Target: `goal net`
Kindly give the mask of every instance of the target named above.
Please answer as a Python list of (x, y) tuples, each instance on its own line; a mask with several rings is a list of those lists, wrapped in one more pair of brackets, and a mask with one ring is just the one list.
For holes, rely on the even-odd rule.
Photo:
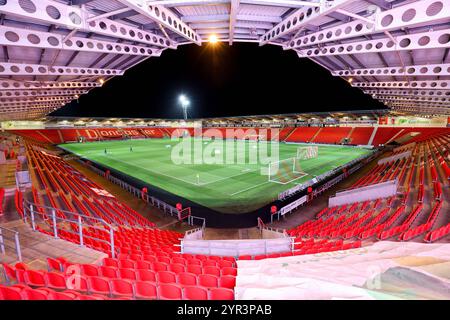
[(318, 156), (318, 146), (309, 146), (305, 147), (299, 147), (297, 150), (297, 158), (300, 160), (306, 160), (319, 157)]
[(300, 163), (299, 158), (295, 157), (290, 158), (278, 161), (272, 162), (269, 164), (268, 181), (277, 183), (282, 184), (286, 184), (303, 177), (307, 175), (302, 169)]

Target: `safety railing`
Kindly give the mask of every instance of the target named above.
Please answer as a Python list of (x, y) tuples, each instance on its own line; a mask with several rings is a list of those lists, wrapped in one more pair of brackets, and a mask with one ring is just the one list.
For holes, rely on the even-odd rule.
[[(21, 247), (20, 245), (19, 232), (8, 228), (2, 227), (0, 225), (0, 253), (5, 254), (6, 254), (6, 248), (14, 250), (15, 253), (17, 257), (18, 261), (22, 261)], [(10, 245), (9, 242), (13, 243), (13, 245)]]
[(261, 235), (262, 235), (264, 230), (280, 234), (280, 237), (289, 237), (285, 229), (283, 229), (271, 227), (266, 226), (262, 219), (258, 217), (257, 220), (257, 227), (259, 230)]
[(144, 201), (170, 215), (174, 217), (178, 217), (178, 210), (174, 207), (154, 197), (142, 192), (143, 191), (115, 177), (110, 174), (107, 174), (102, 170), (78, 158), (77, 161), (91, 170), (115, 184), (119, 186), (130, 193), (135, 197), (140, 198)]
[[(51, 207), (43, 206), (24, 199), (23, 210), (23, 219), (25, 223), (29, 223), (34, 231), (46, 231), (57, 239), (62, 239), (78, 243), (80, 246), (84, 246), (88, 242), (88, 239), (102, 243), (104, 243), (111, 252), (111, 256), (115, 258), (114, 227), (101, 219)], [(106, 233), (106, 237), (94, 236), (88, 234), (93, 234), (92, 230), (99, 231), (94, 234)]]

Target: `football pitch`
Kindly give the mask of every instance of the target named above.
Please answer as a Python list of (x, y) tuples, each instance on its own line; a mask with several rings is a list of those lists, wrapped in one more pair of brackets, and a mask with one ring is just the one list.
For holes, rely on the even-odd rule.
[[(261, 168), (269, 168), (267, 163), (253, 162), (249, 150), (270, 149), (277, 143), (279, 158), (281, 160), (296, 157), (298, 148), (305, 145), (273, 142), (225, 141), (201, 141), (201, 139), (191, 139), (185, 140), (185, 145), (191, 145), (192, 149), (185, 149), (184, 154), (192, 153), (192, 162), (186, 161), (174, 160), (174, 151), (179, 149), (181, 141), (168, 139), (141, 139), (113, 141), (61, 144), (60, 147), (76, 155), (119, 171), (144, 182), (214, 210), (226, 213), (240, 213), (253, 211), (277, 199), (279, 193), (336, 168), (371, 152), (367, 149), (344, 146), (319, 145), (317, 158), (308, 159), (299, 161), (303, 174), (285, 184), (269, 181), (268, 176), (261, 173)], [(211, 151), (216, 160), (222, 158), (224, 163), (193, 163), (194, 156), (199, 158)], [(227, 150), (230, 155), (233, 151), (233, 164), (226, 161)], [(222, 149), (215, 147), (225, 142), (226, 146)], [(199, 153), (195, 146), (201, 146), (203, 153)], [(239, 156), (246, 161), (236, 161)], [(231, 145), (237, 146), (233, 149), (227, 149)], [(238, 144), (245, 147), (239, 149)]]

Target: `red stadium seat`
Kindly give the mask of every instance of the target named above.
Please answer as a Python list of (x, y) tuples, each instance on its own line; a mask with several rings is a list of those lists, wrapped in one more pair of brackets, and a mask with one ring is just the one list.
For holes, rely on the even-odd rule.
[(4, 272), (4, 276), (6, 277), (6, 281), (8, 285), (9, 284), (13, 281), (17, 279), (15, 278), (17, 277), (15, 268), (5, 263), (2, 263), (2, 265)]
[(197, 275), (202, 274), (202, 267), (199, 265), (187, 265), (186, 272), (192, 273)]
[(142, 270), (137, 270), (137, 278), (141, 281), (145, 281), (156, 282), (156, 277), (155, 272), (151, 270), (147, 270), (141, 269)]
[(187, 263), (188, 267), (190, 265), (197, 265), (201, 266), (202, 264), (201, 260), (193, 258), (194, 259), (187, 259)]
[(205, 260), (202, 262), (202, 266), (205, 267), (211, 266), (215, 267), (217, 266), (217, 262), (214, 260), (207, 259), (209, 260)]
[(235, 286), (236, 282), (236, 278), (233, 276), (223, 276), (219, 278), (219, 287), (225, 287), (223, 288), (233, 289)]
[(213, 275), (219, 277), (221, 274), (221, 272), (219, 268), (214, 266), (207, 266), (203, 267), (203, 274), (208, 274)]
[(218, 287), (218, 279), (216, 276), (207, 274), (202, 274), (198, 276), (198, 284), (201, 286), (211, 288)]
[(222, 268), (227, 267), (233, 267), (233, 262), (225, 260), (220, 260), (218, 261), (217, 262), (217, 266), (222, 269)]
[(18, 288), (4, 286), (0, 285), (0, 296), (1, 300), (22, 300), (21, 290)]
[(159, 262), (155, 262), (153, 263), (152, 264), (152, 269), (156, 272), (163, 271), (167, 271), (168, 265), (165, 263)]
[(165, 264), (169, 264), (171, 263), (171, 259), (169, 257), (165, 256), (158, 256), (157, 258), (158, 262), (165, 263)]
[(59, 272), (62, 272), (63, 270), (63, 268), (60, 261), (57, 260), (52, 258), (47, 258), (48, 270), (49, 271), (55, 270)]
[(151, 283), (142, 281), (136, 281), (134, 284), (135, 290), (135, 294), (136, 298), (141, 299), (156, 299), (157, 297), (157, 290), (155, 285)]
[(24, 274), (25, 283), (30, 286), (45, 287), (46, 285), (45, 277), (43, 272), (32, 270), (26, 270)]
[(230, 267), (226, 267), (221, 269), (221, 274), (224, 275), (228, 275), (237, 276), (237, 268)]
[(115, 279), (110, 281), (111, 289), (111, 293), (115, 296), (119, 296), (132, 297), (134, 296), (134, 292), (132, 283), (130, 281), (118, 279)]
[(152, 267), (152, 266), (151, 262), (145, 261), (136, 261), (136, 269), (151, 269)]
[(186, 272), (184, 272), (178, 274), (178, 279), (177, 283), (184, 286), (195, 286), (197, 283), (197, 276), (194, 274)]
[(183, 288), (183, 295), (184, 299), (189, 300), (207, 300), (208, 298), (208, 292), (207, 290), (200, 287), (192, 287), (188, 286)]
[(182, 298), (182, 291), (180, 287), (176, 285), (170, 284), (161, 284), (158, 288), (158, 295), (160, 299), (165, 300), (181, 300)]
[(58, 292), (56, 291), (48, 295), (48, 299), (51, 300), (75, 300), (78, 295), (76, 296), (69, 294), (67, 294), (63, 292)]
[(168, 270), (172, 272), (177, 273), (185, 272), (186, 267), (183, 264), (173, 263), (169, 265)]
[(108, 266), (101, 266), (100, 269), (100, 274), (102, 277), (111, 278), (117, 278), (118, 275), (117, 268)]
[(83, 292), (87, 292), (88, 290), (88, 282), (86, 277), (79, 275), (76, 274), (72, 275), (66, 276), (66, 284), (68, 289)]
[(67, 286), (66, 285), (66, 279), (64, 275), (59, 273), (51, 272), (49, 272), (45, 274), (45, 280), (49, 288), (57, 289), (61, 290), (65, 290)]
[(156, 262), (157, 260), (157, 258), (155, 256), (151, 255), (144, 255), (143, 257), (143, 261), (153, 263), (151, 262)]
[(116, 259), (110, 258), (107, 258), (103, 259), (103, 266), (113, 267), (118, 268), (118, 260)]
[(140, 261), (144, 258), (143, 257), (141, 254), (130, 254), (129, 259), (135, 261), (135, 262)]
[(25, 300), (47, 300), (49, 295), (49, 293), (45, 291), (37, 289), (26, 288), (21, 292)]
[(135, 262), (131, 260), (127, 259), (128, 260), (120, 259), (119, 262), (119, 267), (121, 268), (125, 268), (134, 269), (135, 267)]
[(212, 288), (210, 291), (210, 299), (213, 300), (234, 300), (234, 291), (232, 290), (220, 288)]
[(177, 264), (186, 265), (186, 261), (187, 262), (185, 258), (181, 257), (174, 257), (171, 259), (171, 263), (173, 264)]
[(168, 271), (161, 271), (156, 273), (156, 276), (158, 283), (164, 283), (168, 284), (172, 283), (176, 283), (176, 277), (175, 273)]
[(109, 299), (105, 296), (101, 295), (80, 295), (75, 299), (78, 300), (107, 300)]
[(84, 264), (80, 265), (81, 270), (83, 275), (90, 277), (91, 276), (99, 276), (99, 271), (97, 266), (89, 264)]
[(128, 269), (123, 268), (119, 269), (119, 278), (123, 279), (136, 280), (136, 273), (134, 269)]
[(110, 284), (107, 278), (99, 277), (90, 277), (88, 278), (89, 292), (92, 293), (97, 294), (110, 295), (111, 291)]

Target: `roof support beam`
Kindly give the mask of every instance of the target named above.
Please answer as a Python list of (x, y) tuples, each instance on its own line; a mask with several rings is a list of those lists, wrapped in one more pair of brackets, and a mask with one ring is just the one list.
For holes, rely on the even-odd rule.
[(450, 97), (450, 89), (446, 90), (428, 90), (414, 89), (400, 90), (370, 89), (368, 90), (363, 90), (364, 93), (373, 95), (377, 96), (381, 95), (400, 96), (412, 96), (419, 97), (423, 96), (430, 97)]
[(235, 31), (236, 17), (238, 12), (240, 1), (241, 0), (231, 0), (230, 11), (229, 30), (229, 45), (232, 45)]
[(83, 37), (72, 37), (70, 40), (64, 41), (64, 36), (56, 33), (28, 30), (12, 27), (0, 26), (0, 45), (4, 45), (24, 47), (42, 48), (99, 53), (108, 53), (130, 55), (153, 56), (160, 56), (161, 50), (160, 48), (154, 49), (148, 47), (125, 44), (114, 42), (96, 40)]
[[(433, 0), (424, 0), (419, 3), (415, 2), (383, 12), (379, 12), (369, 17), (364, 18), (366, 21), (357, 20), (322, 30), (303, 36), (295, 38), (285, 44), (287, 48), (298, 48), (307, 47), (318, 44), (368, 35), (377, 32), (386, 32), (408, 27), (409, 28), (422, 25), (437, 23), (450, 19), (450, 1), (442, 1), (443, 6), (441, 10), (432, 16), (426, 14), (427, 8), (433, 5), (437, 1)], [(413, 18), (408, 21), (403, 21), (402, 17), (407, 10), (414, 10), (416, 13)], [(418, 4), (424, 10), (417, 10)]]
[(106, 76), (123, 75), (124, 71), (115, 69), (87, 68), (74, 67), (58, 66), (51, 66), (35, 64), (15, 63), (4, 63), (0, 62), (0, 75), (20, 75), (55, 76), (69, 76), (76, 77), (91, 76)]
[(64, 90), (10, 90), (0, 91), (0, 99), (4, 97), (10, 98), (33, 97), (42, 97), (51, 96), (49, 97), (58, 96), (67, 96), (65, 95), (74, 96), (79, 96), (83, 94), (88, 93), (88, 90), (70, 89), (66, 89)]
[(101, 83), (97, 82), (84, 82), (68, 81), (64, 82), (48, 81), (26, 81), (4, 80), (0, 80), (0, 91), (11, 90), (28, 90), (51, 89), (69, 89), (92, 88), (101, 87)]
[[(300, 8), (306, 6), (317, 7), (321, 4), (317, 2), (304, 1), (286, 0), (241, 0), (240, 2), (243, 4), (259, 5), (268, 6), (284, 7), (295, 8)], [(147, 5), (158, 5), (166, 7), (173, 7), (192, 6), (211, 5), (229, 3), (233, 0), (162, 0), (160, 1), (151, 1), (147, 2)]]
[(410, 81), (409, 83), (405, 81), (387, 82), (353, 82), (352, 85), (354, 87), (365, 88), (396, 89), (422, 89), (441, 90), (450, 88), (450, 80), (437, 80), (433, 81)]
[(446, 40), (450, 29), (445, 29), (443, 30), (426, 32), (400, 36), (394, 38), (395, 42), (389, 37), (379, 39), (353, 42), (334, 45), (326, 45), (321, 47), (307, 48), (297, 52), (304, 57), (331, 56), (336, 55), (372, 53), (382, 52), (405, 51), (425, 49), (446, 48), (450, 46), (450, 42)]
[(444, 107), (437, 107), (425, 105), (416, 105), (412, 106), (411, 104), (399, 104), (395, 103), (397, 104), (391, 104), (390, 107), (391, 107), (395, 110), (400, 111), (422, 115), (427, 112), (427, 115), (435, 115), (439, 116), (446, 115), (450, 115), (450, 108)]
[(131, 9), (132, 9), (156, 22), (162, 24), (166, 28), (176, 33), (186, 39), (197, 44), (197, 45), (201, 45), (201, 37), (191, 28), (188, 25), (178, 18), (178, 16), (168, 9), (162, 6), (158, 5), (148, 5), (144, 4), (142, 0), (116, 0), (119, 2)]
[(75, 96), (65, 96), (61, 97), (39, 97), (17, 98), (0, 98), (0, 105), (5, 106), (13, 104), (24, 104), (45, 103), (67, 103), (71, 101), (72, 100), (76, 99)]
[[(214, 15), (199, 15), (185, 16), (181, 17), (181, 20), (186, 23), (212, 22), (229, 21), (230, 15), (228, 14), (218, 14)], [(236, 18), (238, 20), (251, 21), (260, 22), (277, 23), (283, 20), (278, 16), (269, 16), (247, 15), (243, 15), (238, 14)]]
[(368, 76), (381, 77), (404, 76), (450, 76), (450, 63), (448, 64), (441, 64), (419, 65), (413, 65), (402, 67), (369, 68), (363, 69), (335, 70), (331, 72), (333, 76), (348, 76), (359, 77)]
[[(85, 9), (72, 6), (49, 0), (45, 0), (33, 1), (36, 9), (33, 13), (31, 10), (25, 11), (20, 5), (18, 0), (8, 0), (5, 5), (0, 6), (0, 13), (1, 13), (26, 19), (31, 22), (37, 22), (57, 25), (72, 30), (87, 32), (91, 32), (115, 38), (120, 38), (126, 40), (158, 46), (165, 47), (176, 48), (168, 39), (147, 31), (122, 23), (105, 18), (97, 18), (97, 15), (93, 14)], [(54, 17), (58, 11), (59, 18), (55, 19), (47, 13), (47, 7), (53, 7)], [(89, 18), (94, 20), (88, 21)]]
[(381, 101), (400, 101), (417, 102), (442, 103), (446, 104), (450, 104), (450, 98), (440, 97), (416, 97), (388, 96), (381, 96), (377, 98), (377, 99)]
[(285, 19), (279, 23), (260, 38), (260, 45), (263, 45), (275, 40), (282, 36), (294, 31), (304, 26), (304, 25), (309, 24), (316, 19), (327, 15), (355, 1), (356, 0), (336, 0), (332, 2), (325, 1), (321, 2), (322, 6), (313, 8), (311, 7), (307, 7), (299, 9)]

